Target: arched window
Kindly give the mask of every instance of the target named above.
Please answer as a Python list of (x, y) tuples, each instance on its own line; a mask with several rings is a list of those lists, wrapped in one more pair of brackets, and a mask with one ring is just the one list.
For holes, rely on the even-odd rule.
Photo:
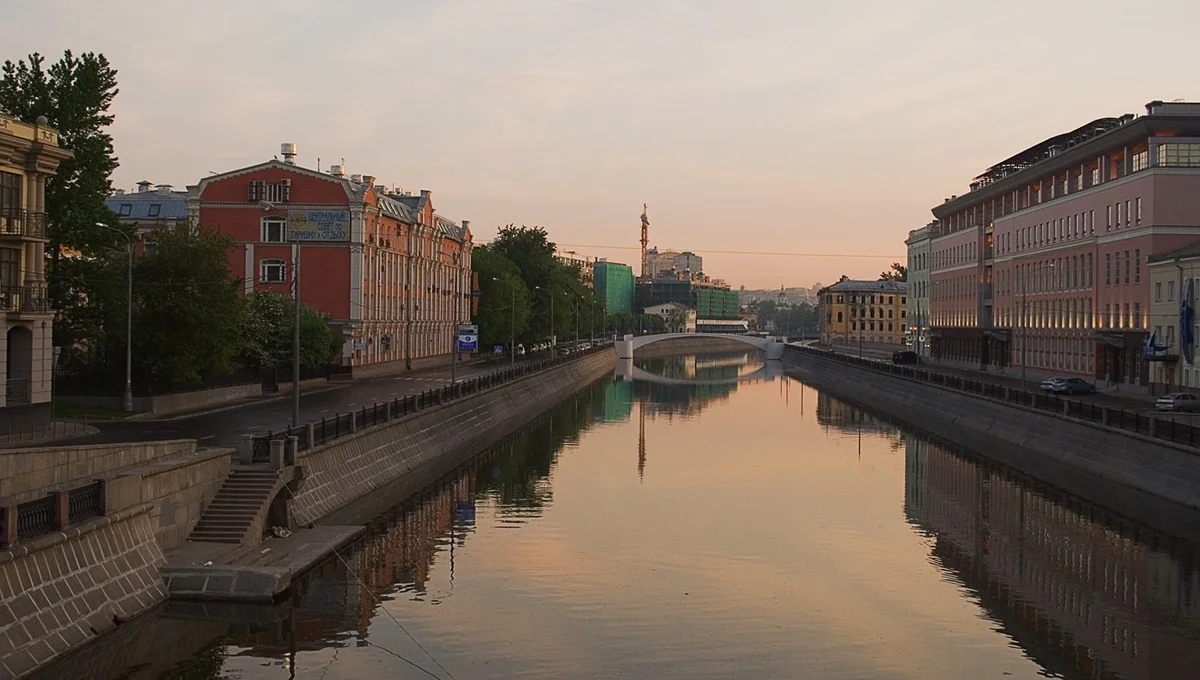
[(286, 264), (284, 260), (278, 259), (263, 259), (260, 263), (260, 280), (265, 283), (280, 283), (285, 281), (286, 273)]

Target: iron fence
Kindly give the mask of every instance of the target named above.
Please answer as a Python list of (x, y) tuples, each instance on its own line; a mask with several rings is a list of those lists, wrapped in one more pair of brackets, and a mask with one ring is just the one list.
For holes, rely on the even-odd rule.
[(98, 481), (91, 484), (68, 491), (68, 521), (73, 524), (82, 520), (103, 515), (103, 483)]
[(807, 347), (788, 346), (784, 351), (810, 355), (875, 371), (898, 375), (909, 379), (991, 398), (1092, 423), (1096, 423), (1139, 434), (1200, 449), (1200, 427), (1121, 408), (1100, 406), (1094, 403), (1064, 398), (1055, 394), (1031, 392), (993, 383), (988, 383), (951, 374), (929, 371), (914, 367)]
[(17, 536), (20, 541), (54, 531), (58, 528), (56, 508), (56, 495), (50, 495), (42, 498), (24, 503), (17, 506)]
[(553, 368), (604, 349), (608, 342), (575, 353), (508, 367), (438, 388), (431, 388), (418, 393), (375, 404), (275, 432), (271, 431), (250, 440), (252, 462), (269, 462), (271, 441), (278, 439), (290, 442), (292, 437), (296, 437), (296, 450), (292, 451), (289, 444), (285, 443), (285, 459), (293, 462), (295, 453), (326, 444), (365, 428), (371, 427), (458, 399)]

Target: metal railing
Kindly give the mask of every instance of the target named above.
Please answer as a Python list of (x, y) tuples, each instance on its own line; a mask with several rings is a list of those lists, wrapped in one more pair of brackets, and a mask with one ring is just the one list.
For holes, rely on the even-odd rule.
[(98, 481), (88, 485), (70, 490), (68, 494), (68, 519), (71, 524), (93, 517), (103, 515), (103, 483)]
[(45, 286), (22, 286), (0, 285), (0, 310), (7, 311), (34, 312), (45, 312), (50, 310), (50, 305)]
[[(254, 463), (269, 462), (271, 442), (278, 439), (285, 440), (285, 459), (294, 460), (295, 453), (326, 444), (366, 428), (407, 416), (422, 410), (475, 394), (481, 391), (526, 377), (600, 351), (610, 346), (612, 342), (604, 342), (582, 351), (539, 361), (526, 362), (437, 388), (428, 389), (416, 394), (377, 403), (280, 431), (271, 431), (251, 439), (251, 458)], [(296, 437), (296, 451), (291, 451), (289, 441)]]
[(46, 230), (46, 217), (44, 213), (21, 210), (0, 209), (0, 235), (13, 235), (38, 238), (45, 238)]
[(1031, 392), (996, 384), (878, 360), (807, 347), (788, 346), (784, 351), (816, 356), (826, 359), (904, 378), (994, 399), (1091, 423), (1095, 423), (1187, 446), (1200, 448), (1200, 427), (1121, 408), (1104, 406), (1089, 402), (1067, 399), (1054, 394)]
[(27, 405), (31, 403), (31, 382), (29, 378), (7, 379), (5, 392), (6, 400), (6, 405)]

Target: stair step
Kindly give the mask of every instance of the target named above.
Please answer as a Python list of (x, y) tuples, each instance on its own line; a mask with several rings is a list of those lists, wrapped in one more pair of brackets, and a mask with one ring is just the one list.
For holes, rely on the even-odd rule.
[(257, 514), (263, 507), (258, 504), (230, 503), (212, 503), (206, 509), (202, 516), (209, 514), (211, 512), (231, 512), (238, 513)]
[(193, 536), (188, 539), (195, 542), (217, 543), (226, 544), (241, 544), (241, 538), (214, 537), (201, 537)]
[(213, 529), (199, 529), (192, 532), (189, 538), (230, 538), (240, 540), (244, 534), (244, 531)]

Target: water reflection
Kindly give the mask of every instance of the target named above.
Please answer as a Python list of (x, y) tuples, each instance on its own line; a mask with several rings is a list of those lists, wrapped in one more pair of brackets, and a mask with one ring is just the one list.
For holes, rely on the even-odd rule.
[(1200, 606), (1196, 548), (1123, 521), (1094, 506), (1033, 488), (1011, 473), (975, 462), (911, 434), (906, 439), (905, 512), (914, 525), (933, 539), (931, 556), (935, 564), (968, 589), (1008, 635), (1044, 668), (1062, 677), (1143, 679), (1195, 677), (1200, 666)]
[[(265, 609), (172, 603), (153, 616), (123, 627), (103, 645), (66, 660), (43, 678), (213, 679), (421, 677), (396, 654), (439, 674), (432, 655), (462, 678), (757, 677), (954, 678), (1046, 675), (1067, 678), (1191, 678), (1200, 664), (1197, 549), (910, 434), (902, 426), (788, 379), (777, 384), (735, 380), (759, 369), (754, 354), (642, 361), (640, 369), (670, 376), (735, 376), (733, 383), (684, 385), (613, 379), (570, 399), (525, 432), (379, 518), (360, 541), (301, 580), (289, 601)], [(854, 437), (859, 456), (844, 455), (848, 438)]]

